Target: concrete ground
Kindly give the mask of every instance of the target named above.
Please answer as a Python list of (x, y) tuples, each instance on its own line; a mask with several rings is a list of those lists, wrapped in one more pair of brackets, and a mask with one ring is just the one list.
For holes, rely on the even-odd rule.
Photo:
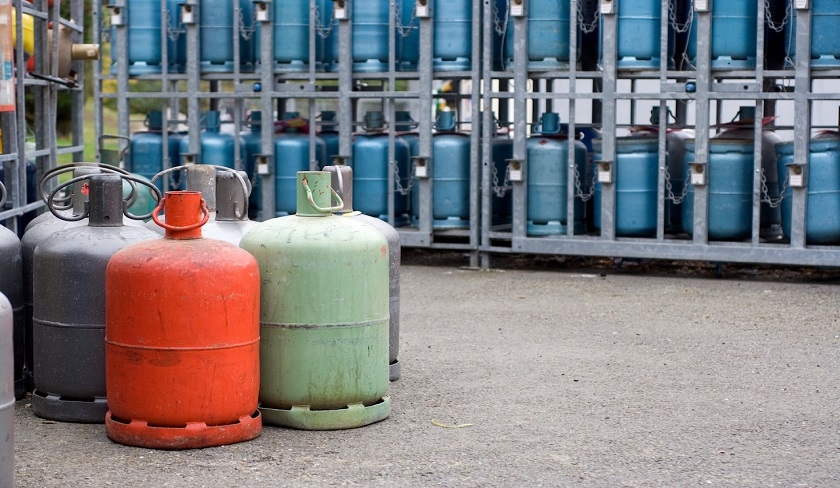
[(454, 487), (617, 486), (840, 486), (840, 313), (840, 273), (822, 270), (726, 267), (720, 280), (709, 265), (625, 263), (619, 268), (607, 261), (527, 257), (494, 260), (494, 271), (475, 271), (460, 267), (469, 261), (456, 253), (406, 252), (402, 276), (401, 380), (391, 384), (392, 416), (381, 423), (350, 431), (310, 432), (268, 427), (252, 442), (201, 450), (174, 452), (124, 447), (108, 441), (102, 426), (52, 423), (33, 416), (26, 400), (16, 404), (16, 480), (19, 487), (65, 487), (450, 486)]

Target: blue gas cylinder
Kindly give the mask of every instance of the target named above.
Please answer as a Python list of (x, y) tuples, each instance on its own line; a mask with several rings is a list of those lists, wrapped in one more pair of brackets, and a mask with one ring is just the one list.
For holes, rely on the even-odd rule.
[[(705, 170), (707, 174), (708, 198), (708, 240), (738, 241), (750, 238), (752, 226), (753, 200), (753, 176), (754, 142), (750, 139), (711, 139), (709, 143), (708, 166)], [(694, 208), (694, 186), (690, 185), (682, 205), (683, 209), (682, 219), (684, 232), (693, 236)], [(693, 141), (688, 141), (686, 148), (686, 167), (696, 160)]]
[[(390, 2), (379, 0), (354, 0), (352, 4), (352, 59), (354, 72), (378, 72), (387, 71), (389, 58)], [(332, 45), (331, 56), (337, 57), (339, 52), (340, 38), (338, 28), (333, 28), (330, 36)], [(337, 58), (330, 69), (335, 71), (338, 69)]]
[(419, 136), (417, 132), (418, 123), (412, 117), (410, 111), (395, 111), (395, 127), (399, 137), (409, 145), (410, 156), (413, 157), (419, 156)]
[[(180, 155), (180, 144), (183, 138), (174, 134), (167, 134), (167, 148), (165, 153), (163, 147), (162, 118), (162, 111), (149, 111), (146, 118), (145, 123), (147, 130), (134, 133), (131, 138), (130, 150), (126, 159), (126, 164), (128, 171), (143, 176), (149, 180), (164, 169), (163, 158), (167, 157), (170, 166), (178, 163)], [(163, 191), (163, 180), (159, 179), (154, 182), (159, 190)], [(140, 214), (149, 212), (136, 212)]]
[(387, 221), (388, 217), (389, 179), (389, 172), (393, 171), (395, 179), (393, 203), (394, 207), (394, 226), (406, 225), (408, 221), (408, 196), (406, 191), (409, 187), (409, 144), (399, 138), (394, 138), (394, 158), (396, 162), (396, 169), (392, 169), (388, 158), (389, 139), (382, 112), (368, 112), (365, 116), (365, 132), (356, 134), (353, 144), (352, 166), (354, 175), (353, 201), (355, 202), (355, 209), (365, 214)]
[[(199, 9), (200, 22), (199, 33), (200, 51), (199, 58), (201, 72), (234, 72), (234, 22), (239, 23), (240, 29), (239, 45), (240, 49), (240, 70), (244, 72), (253, 70), (254, 53), (253, 36), (255, 31), (254, 10), (254, 4), (247, 0), (239, 0), (240, 15), (241, 19), (236, 18), (232, 2), (228, 0), (202, 0)], [(179, 49), (184, 49), (178, 56), (186, 61), (186, 42), (178, 44)], [(178, 0), (180, 4), (184, 4), (184, 0)]]
[(397, 68), (401, 71), (416, 71), (418, 66), (420, 47), (419, 21), (417, 17), (415, 8), (416, 0), (401, 0), (397, 3), (398, 7), (396, 42), (396, 54)]
[[(455, 112), (445, 111), (440, 113), (436, 125), (437, 132), (433, 135), (432, 146), (433, 146), (431, 179), (432, 187), (432, 209), (433, 229), (469, 228), (470, 219), (470, 135), (457, 131)], [(419, 192), (412, 191), (411, 217), (412, 225), (419, 225)]]
[[(834, 0), (811, 0), (811, 66), (817, 68), (835, 68), (840, 66), (840, 38), (836, 34), (834, 30), (840, 22), (840, 4)], [(786, 38), (787, 54), (791, 61), (795, 60), (796, 13), (797, 9), (793, 9), (786, 24)]]
[(449, 71), (470, 70), (472, 63), (472, 13), (473, 7), (472, 0), (452, 0), (436, 3), (434, 7), (434, 32), (433, 61), (434, 71)]
[[(643, 136), (616, 137), (616, 159), (614, 164), (615, 208), (615, 236), (620, 237), (651, 237), (656, 234), (657, 224), (658, 186), (658, 137)], [(594, 191), (593, 225), (596, 230), (601, 230), (601, 221), (602, 183), (596, 183)], [(594, 140), (595, 160), (601, 159), (601, 139)]]
[[(758, 7), (755, 1), (749, 0), (737, 0), (717, 1), (712, 0), (709, 2), (712, 9), (711, 65), (712, 69), (747, 69), (754, 68), (756, 64), (757, 18)], [(697, 28), (691, 28), (689, 36), (687, 53), (692, 63), (696, 64), (697, 36)], [(694, 13), (694, 25), (696, 26), (697, 13)]]
[(333, 164), (333, 158), (339, 155), (339, 140), (338, 123), (336, 120), (336, 113), (333, 111), (321, 111), (320, 131), (317, 133), (325, 143), (325, 165)]
[[(568, 222), (569, 143), (567, 135), (561, 131), (558, 113), (544, 113), (527, 143), (527, 235), (532, 236), (566, 234)], [(580, 178), (584, 176), (586, 159), (586, 146), (580, 141), (575, 140), (574, 145), (574, 156), (575, 174)], [(584, 205), (582, 199), (576, 195), (574, 202), (574, 232), (581, 235), (584, 231)]]
[[(569, 49), (570, 33), (570, 2), (551, 0), (532, 0), (529, 5), (528, 16), (528, 70), (555, 70), (567, 68), (570, 57)], [(514, 46), (515, 34), (514, 18), (508, 16), (507, 28), (504, 43), (504, 62), (506, 70), (514, 70)]]
[(249, 205), (248, 216), (252, 219), (256, 219), (262, 205), (262, 199), (261, 178), (257, 176), (256, 165), (256, 156), (263, 153), (261, 132), (262, 128), (261, 115), (261, 111), (255, 110), (250, 113), (248, 122), (249, 128), (240, 134), (241, 142), (241, 151), (244, 164), (244, 168), (248, 177), (252, 183), (252, 190), (249, 199)]
[[(287, 129), (277, 135), (274, 143), (275, 163), (275, 201), (277, 217), (295, 214), (296, 209), (297, 181), (297, 171), (311, 171), (310, 146), (310, 134), (299, 132), (295, 129)], [(317, 135), (314, 140), (315, 146), (315, 163), (319, 168), (327, 164), (325, 142)], [(286, 113), (286, 120), (298, 118), (296, 113)]]
[[(128, 0), (125, 4), (123, 11), (127, 20), (126, 31), (128, 48), (127, 53), (127, 59), (130, 75), (154, 74), (161, 72), (161, 64), (162, 58), (161, 51), (162, 39), (161, 8), (159, 0)], [(116, 27), (111, 26), (111, 52), (116, 54)], [(117, 56), (111, 56), (111, 74), (117, 74)]]
[(636, 69), (660, 69), (660, 36), (661, 4), (660, 0), (623, 0), (618, 3), (617, 34), (617, 68)]
[[(840, 245), (840, 133), (831, 132), (820, 135), (810, 141), (809, 157), (805, 179), (807, 191), (806, 226), (806, 243), (810, 245)], [(793, 142), (777, 144), (776, 149), (778, 156), (778, 172), (783, 182), (780, 186), (781, 193), (781, 214), (784, 236), (789, 239), (791, 234), (792, 204), (793, 191), (789, 184), (789, 165), (795, 162)]]
[[(220, 132), (220, 115), (218, 111), (207, 111), (204, 118), (205, 130), (200, 134), (201, 154), (200, 162), (203, 164), (209, 164), (223, 166), (229, 168), (235, 168), (235, 163), (234, 157), (235, 151), (235, 140), (234, 136)], [(183, 160), (184, 155), (190, 153), (188, 137), (181, 140), (179, 149), (180, 153), (181, 165), (186, 164)]]
[(337, 71), (337, 66), (333, 66), (337, 61), (338, 54), (336, 41), (334, 37), (338, 37), (339, 33), (339, 21), (334, 18), (333, 0), (316, 0), (316, 22), (315, 29), (317, 40), (322, 46), (322, 66), (325, 71)]
[[(294, 72), (307, 71), (309, 67), (309, 33), (310, 15), (309, 2), (296, 0), (274, 0), (273, 18), (274, 70), (278, 72)], [(254, 35), (254, 43), (258, 53), (261, 42), (260, 28), (257, 28)], [(316, 61), (321, 57), (322, 42), (316, 42)], [(256, 55), (256, 62), (260, 63), (259, 55)]]

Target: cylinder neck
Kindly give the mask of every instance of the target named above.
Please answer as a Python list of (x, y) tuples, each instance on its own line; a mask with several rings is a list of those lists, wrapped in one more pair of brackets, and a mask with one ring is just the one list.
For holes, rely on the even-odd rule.
[(755, 118), (755, 106), (741, 106), (739, 110), (739, 121), (753, 121)]
[(115, 174), (99, 174), (90, 176), (89, 183), (89, 227), (123, 227), (123, 207), (122, 178)]
[(162, 119), (162, 111), (149, 111), (147, 115), (147, 123), (146, 121), (147, 128), (151, 131), (161, 131), (163, 126)]
[(443, 111), (438, 115), (438, 119), (436, 125), (437, 131), (447, 132), (451, 132), (455, 130), (456, 126), (456, 120), (455, 113), (451, 111)]
[[(247, 220), (247, 215), (248, 201), (239, 178), (233, 172), (223, 172), (216, 175), (216, 221), (234, 221)], [(238, 173), (246, 182), (248, 179), (247, 172), (239, 171)], [(237, 211), (240, 215), (239, 219), (237, 216)]]
[[(201, 222), (202, 218), (201, 204), (202, 198), (201, 193), (194, 191), (175, 191), (166, 193), (165, 204), (164, 208), (167, 227), (173, 227), (177, 229), (165, 228), (165, 237), (169, 239), (181, 240), (192, 239), (198, 239), (202, 237), (201, 227), (197, 225)], [(183, 230), (183, 228), (191, 227), (195, 225), (195, 228)]]
[(261, 133), (261, 111), (255, 111), (257, 110), (251, 112), (250, 117), (250, 124), (251, 132), (256, 133)]
[(215, 168), (205, 165), (197, 164), (188, 167), (186, 171), (187, 175), (186, 188), (189, 191), (199, 192), (206, 203), (208, 208), (211, 212), (215, 211), (217, 207), (216, 200), (216, 172)]
[[(331, 212), (322, 210), (330, 207), (332, 199), (330, 182), (331, 180), (331, 174), (325, 171), (302, 171), (297, 173), (297, 207), (296, 215), (302, 217), (327, 217)], [(318, 208), (309, 203), (305, 183), (311, 191), (313, 201)]]
[(559, 114), (550, 112), (543, 114), (541, 120), (541, 125), (540, 129), (543, 134), (559, 134), (561, 130)]
[(220, 132), (220, 123), (221, 125), (220, 116), (220, 112), (212, 110), (205, 113), (205, 128), (207, 132)]

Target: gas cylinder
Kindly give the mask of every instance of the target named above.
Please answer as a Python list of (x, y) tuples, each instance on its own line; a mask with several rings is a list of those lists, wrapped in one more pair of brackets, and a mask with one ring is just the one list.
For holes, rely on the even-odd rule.
[(262, 128), (261, 115), (261, 111), (255, 110), (250, 113), (247, 124), (250, 129), (242, 131), (240, 135), (242, 156), (244, 163), (245, 170), (253, 185), (251, 194), (249, 200), (249, 205), (248, 214), (249, 218), (257, 218), (262, 206), (262, 202), (261, 177), (258, 177), (256, 170), (257, 166), (256, 159), (258, 155), (262, 154), (262, 139), (261, 132)]
[(296, 214), (263, 222), (243, 237), (240, 246), (254, 256), (259, 264), (261, 281), (260, 332), (260, 409), (266, 423), (303, 429), (324, 430), (360, 427), (386, 418), (390, 415), (388, 352), (389, 252), (386, 238), (373, 227), (356, 219), (332, 215), (344, 206), (339, 197), (337, 207), (331, 207), (330, 173), (324, 172), (301, 172), (298, 176), (298, 206)]
[[(352, 7), (352, 40), (351, 53), (354, 72), (378, 72), (387, 71), (389, 59), (390, 3), (379, 0), (356, 0), (351, 3)], [(333, 56), (338, 56), (340, 44), (340, 37), (337, 29), (333, 29), (330, 40)], [(330, 68), (334, 71), (338, 70), (338, 58)]]
[[(806, 243), (810, 245), (840, 245), (840, 186), (840, 133), (833, 131), (818, 135), (810, 141), (808, 162), (805, 174), (805, 184), (807, 188), (806, 229)], [(789, 184), (789, 166), (795, 163), (794, 154), (794, 145), (791, 141), (776, 145), (778, 157), (778, 172), (783, 182), (780, 186), (782, 226), (785, 237), (789, 239), (791, 234), (792, 204), (793, 191)]]
[(365, 116), (364, 128), (365, 132), (357, 134), (354, 139), (352, 163), (355, 179), (353, 200), (357, 202), (356, 209), (367, 215), (373, 216), (388, 221), (389, 172), (395, 171), (395, 184), (393, 196), (394, 214), (394, 225), (398, 226), (407, 224), (408, 199), (407, 192), (399, 190), (409, 188), (409, 146), (403, 139), (394, 138), (394, 158), (396, 162), (396, 171), (390, 165), (388, 156), (389, 138), (382, 112), (368, 112)]
[[(236, 141), (233, 135), (221, 132), (221, 127), (220, 112), (212, 110), (206, 112), (204, 118), (205, 130), (200, 134), (201, 156), (200, 162), (203, 164), (222, 166), (229, 168), (234, 168), (235, 164), (235, 147)], [(184, 155), (190, 154), (189, 141), (188, 137), (181, 140), (179, 150), (181, 164), (185, 164)]]
[[(200, 193), (210, 213), (209, 220), (212, 223), (217, 217), (216, 178), (217, 171), (233, 171), (231, 169), (210, 165), (200, 164), (198, 165), (192, 165), (176, 167), (166, 171), (172, 172), (183, 171), (186, 173), (185, 184), (186, 190)], [(147, 228), (161, 235), (165, 235), (165, 229), (156, 223), (154, 218), (145, 224)], [(158, 216), (157, 221), (166, 222), (166, 214)], [(159, 173), (156, 177), (162, 176), (163, 173)]]
[[(275, 194), (276, 216), (284, 216), (295, 212), (295, 188), (296, 172), (301, 171), (307, 171), (311, 168), (310, 149), (310, 135), (293, 128), (288, 128), (276, 136), (274, 144), (275, 152)], [(323, 167), (327, 162), (325, 141), (316, 135), (314, 139), (315, 149), (315, 158), (314, 165)], [(295, 113), (286, 113), (286, 121), (298, 118)]]
[[(24, 291), (24, 329), (25, 357), (24, 374), (28, 391), (33, 389), (33, 355), (32, 320), (34, 292), (33, 290), (34, 252), (37, 245), (56, 232), (78, 226), (87, 226), (86, 205), (88, 198), (87, 181), (78, 180), (72, 185), (71, 200), (64, 213), (74, 219), (81, 216), (81, 220), (66, 221), (56, 217), (57, 205), (52, 206), (51, 211), (41, 215), (28, 226), (21, 241)], [(82, 163), (75, 163), (52, 169), (43, 175), (40, 185), (43, 190), (49, 180), (72, 170), (74, 179), (104, 172), (126, 172), (117, 168), (102, 164)], [(124, 224), (135, 227), (144, 225), (141, 221), (128, 220)], [(43, 193), (43, 200), (47, 200), (49, 194)]]
[[(707, 224), (709, 240), (734, 241), (746, 240), (751, 236), (752, 222), (753, 151), (754, 147), (752, 139), (710, 139), (707, 174), (708, 200), (708, 213)], [(682, 219), (684, 231), (693, 236), (694, 208), (694, 186), (690, 184), (683, 205)], [(688, 140), (685, 164), (689, 165), (695, 161), (694, 141)]]
[[(158, 236), (143, 228), (123, 226), (122, 178), (128, 177), (110, 174), (101, 174), (72, 179), (57, 188), (85, 179), (89, 181), (89, 217), (87, 226), (79, 226), (56, 232), (42, 241), (34, 250), (33, 332), (34, 387), (31, 410), (40, 417), (60, 421), (95, 423), (103, 422), (106, 411), (104, 331), (105, 323), (105, 269), (112, 254), (130, 244)], [(82, 219), (84, 215), (69, 218)]]
[[(569, 51), (570, 31), (570, 2), (551, 0), (531, 0), (528, 9), (528, 70), (557, 70), (567, 68), (570, 57)], [(514, 18), (508, 15), (507, 27), (504, 40), (504, 51), (505, 69), (514, 70), (514, 45), (515, 33)]]
[(171, 73), (184, 73), (186, 68), (186, 25), (182, 23), (182, 0), (167, 0), (167, 13), (169, 18), (167, 38), (168, 70)]
[(397, 14), (396, 55), (397, 69), (401, 71), (416, 71), (419, 63), (420, 40), (419, 25), (419, 21), (416, 15), (416, 4), (417, 0), (401, 0), (397, 2), (398, 10)]
[[(274, 72), (295, 72), (308, 71), (310, 58), (309, 30), (310, 18), (309, 1), (289, 0), (275, 0), (273, 10)], [(322, 51), (323, 40), (316, 35), (316, 69), (321, 69), (320, 60), (323, 56)], [(257, 28), (254, 34), (254, 44), (258, 51), (261, 44), (260, 28)], [(259, 55), (256, 60), (259, 64)]]
[[(835, 68), (840, 66), (840, 40), (834, 30), (840, 21), (840, 4), (832, 0), (811, 0), (811, 66), (815, 68)], [(791, 61), (795, 61), (796, 14), (798, 9), (793, 9), (786, 23), (786, 51)]]
[(203, 236), (212, 239), (222, 240), (237, 246), (243, 235), (258, 223), (249, 220), (247, 215), (248, 201), (248, 196), (250, 192), (250, 182), (245, 172), (224, 171), (216, 174), (216, 218), (203, 226)]
[[(668, 128), (666, 135), (666, 149), (667, 153), (666, 162), (668, 171), (667, 176), (667, 181), (671, 188), (669, 195), (667, 186), (664, 194), (665, 202), (665, 231), (671, 233), (683, 231), (681, 203), (686, 191), (685, 173), (686, 169), (685, 161), (686, 139), (694, 139), (694, 131), (680, 128)], [(656, 106), (651, 109), (650, 126), (635, 127), (631, 129), (632, 133), (637, 136), (643, 136), (658, 137), (660, 117), (660, 107)], [(670, 109), (667, 114), (671, 115)]]
[[(125, 58), (129, 65), (128, 70), (130, 75), (156, 74), (161, 72), (162, 52), (162, 37), (161, 6), (159, 0), (128, 0), (124, 5), (123, 15), (127, 20), (126, 31), (128, 48)], [(116, 27), (111, 26), (111, 53), (116, 53)], [(111, 59), (111, 73), (116, 74), (117, 70), (118, 56), (114, 55)], [(117, 4), (113, 0), (112, 5)]]
[(419, 136), (417, 132), (418, 123), (412, 118), (410, 111), (395, 111), (395, 127), (399, 137), (409, 145), (409, 153), (412, 158), (419, 155)]
[[(569, 143), (568, 134), (561, 131), (559, 114), (550, 112), (542, 115), (527, 143), (527, 220), (526, 231), (529, 236), (539, 236), (565, 234), (567, 230), (568, 220)], [(586, 155), (586, 148), (581, 141), (575, 140), (574, 145), (574, 155), (575, 175), (583, 175), (585, 171)], [(584, 233), (584, 204), (581, 198), (576, 195), (574, 201), (574, 233), (578, 235)]]
[[(616, 138), (616, 157), (614, 175), (615, 199), (615, 235), (619, 237), (654, 237), (657, 229), (658, 181), (658, 137), (647, 135)], [(594, 204), (594, 212), (593, 223), (596, 230), (601, 230), (601, 203), (602, 183), (596, 183), (593, 196)], [(600, 160), (601, 140), (597, 138), (594, 142), (595, 159)]]
[(201, 227), (209, 219), (209, 210), (201, 205), (201, 195), (197, 192), (167, 192), (152, 218), (165, 206), (167, 216), (166, 237), (128, 246), (113, 256), (106, 271), (105, 316), (106, 383), (109, 409), (105, 418), (106, 435), (120, 444), (159, 449), (203, 448), (253, 439), (261, 434), (261, 418), (257, 409), (260, 376), (259, 367), (259, 270), (255, 261), (248, 253), (226, 242), (202, 238)]
[(493, 166), (491, 167), (492, 203), (492, 225), (510, 225), (512, 213), (512, 188), (507, 170), (508, 162), (513, 156), (513, 140), (509, 137), (509, 133), (502, 133), (501, 128), (498, 124), (491, 146)]
[(336, 120), (336, 113), (333, 111), (321, 111), (320, 130), (318, 133), (319, 137), (324, 141), (326, 157), (324, 164), (332, 164), (333, 158), (339, 155), (339, 140), (338, 123)]
[(438, 71), (456, 71), (469, 70), (472, 65), (472, 47), (473, 31), (472, 22), (473, 18), (472, 13), (473, 7), (472, 0), (452, 0), (436, 3), (434, 7), (434, 21), (433, 70)]
[[(25, 353), (24, 340), (24, 306), (21, 243), (16, 234), (0, 224), (0, 295), (5, 295), (12, 308), (7, 308), (14, 326), (7, 332), (11, 334), (8, 338), (9, 344), (13, 345), (13, 353), (7, 357), (13, 357), (12, 365), (5, 369), (8, 378), (13, 378), (13, 394), (16, 399), (24, 399), (26, 391), (24, 377), (24, 357)], [(6, 189), (0, 181), (0, 209), (6, 199)], [(0, 344), (4, 344), (6, 337), (0, 337)], [(4, 403), (3, 399), (0, 399), (0, 409)], [(1, 334), (7, 334), (5, 330), (0, 330)]]
[[(252, 37), (255, 30), (254, 6), (251, 1), (239, 0), (240, 18), (236, 20), (232, 1), (228, 0), (202, 0), (199, 7), (200, 20), (199, 25), (200, 48), (199, 61), (201, 73), (218, 72), (234, 72), (234, 22), (240, 22), (240, 37), (239, 41), (240, 53), (240, 68), (242, 72), (253, 71), (254, 47), (252, 41)], [(182, 51), (179, 55), (182, 59), (187, 60), (186, 42), (178, 46)], [(179, 5), (185, 4), (185, 0), (177, 0)]]
[[(456, 112), (444, 111), (439, 114), (436, 124), (436, 132), (432, 138), (433, 164), (430, 176), (432, 185), (432, 207), (433, 229), (469, 228), (470, 218), (470, 135), (456, 130)], [(411, 211), (412, 225), (419, 226), (419, 192), (415, 191), (411, 195), (412, 200)]]
[[(170, 166), (180, 160), (180, 145), (183, 138), (176, 136), (170, 132), (167, 133), (167, 150), (163, 149), (162, 116), (162, 111), (149, 111), (144, 122), (147, 127), (146, 131), (137, 132), (132, 135), (130, 149), (127, 155), (126, 162), (127, 169), (131, 172), (146, 178), (151, 179), (156, 174), (164, 169), (164, 158), (167, 158)], [(159, 190), (163, 191), (163, 181), (161, 180), (155, 183)]]
[[(782, 138), (770, 129), (763, 129), (761, 135), (762, 148), (761, 155), (762, 176), (767, 190), (766, 195), (762, 194), (762, 200), (777, 201), (779, 194), (779, 182), (777, 164), (776, 145), (783, 142)], [(715, 136), (715, 139), (753, 139), (755, 134), (754, 128), (755, 112), (755, 106), (741, 106), (738, 115), (739, 120), (732, 124), (727, 124), (730, 128)], [(762, 201), (760, 209), (760, 238), (768, 240), (776, 240), (781, 238), (781, 212), (778, 206), (774, 207), (766, 201)], [(743, 163), (753, 169), (753, 161), (751, 160)], [(768, 118), (764, 123), (769, 123), (773, 118)]]
[(337, 71), (335, 64), (338, 60), (337, 44), (334, 37), (338, 37), (339, 33), (338, 20), (334, 18), (333, 0), (316, 0), (316, 19), (315, 31), (319, 41), (323, 46), (322, 64), (325, 71)]
[[(712, 14), (711, 57), (711, 68), (716, 69), (750, 69), (756, 66), (757, 16), (758, 9), (756, 2), (751, 0), (737, 0), (717, 1), (711, 0), (710, 5)], [(696, 65), (697, 41), (697, 27), (690, 29), (687, 51), (688, 56), (692, 63)], [(695, 12), (692, 25), (697, 26), (697, 16)]]
[(15, 422), (14, 417), (15, 395), (13, 383), (13, 318), (12, 306), (6, 297), (0, 292), (0, 375), (0, 426), (0, 485), (8, 487), (15, 487), (14, 476), (14, 428)]
[(372, 217), (353, 211), (352, 196), (352, 168), (345, 165), (339, 166), (327, 166), (323, 169), (331, 174), (331, 183), (343, 200), (344, 206), (337, 214), (354, 218), (373, 227), (383, 235), (387, 241), (389, 253), (389, 371), (390, 382), (400, 379), (401, 365), (398, 359), (399, 345), (400, 264), (401, 258), (401, 246), (399, 233), (391, 226), (380, 219)]
[[(660, 0), (622, 0), (618, 5), (617, 30), (617, 68), (636, 69), (660, 69), (660, 34), (661, 4)], [(669, 28), (669, 41), (672, 36)]]
[[(34, 203), (39, 199), (37, 172), (37, 167), (32, 160), (27, 159), (25, 163), (26, 183), (26, 188), (25, 190), (27, 203)], [(22, 237), (25, 228), (33, 221), (38, 218), (38, 210), (31, 210), (18, 217), (17, 221), (18, 231), (18, 237)], [(0, 165), (0, 182), (5, 181), (5, 176), (4, 165)], [(17, 169), (11, 169), (11, 171), (17, 171)]]

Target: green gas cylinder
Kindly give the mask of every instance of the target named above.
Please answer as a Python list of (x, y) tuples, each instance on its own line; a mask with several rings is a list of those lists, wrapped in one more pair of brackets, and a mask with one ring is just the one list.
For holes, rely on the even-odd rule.
[[(251, 253), (259, 264), (261, 281), (260, 320), (260, 408), (265, 423), (303, 429), (326, 430), (360, 427), (387, 418), (390, 414), (390, 400), (387, 394), (389, 379), (389, 251), (385, 237), (373, 227), (360, 221), (330, 214), (343, 206), (341, 200), (332, 190), (330, 172), (297, 172), (297, 214), (275, 218), (259, 224), (242, 238), (239, 246)], [(331, 195), (339, 202), (338, 207), (331, 207)]]

